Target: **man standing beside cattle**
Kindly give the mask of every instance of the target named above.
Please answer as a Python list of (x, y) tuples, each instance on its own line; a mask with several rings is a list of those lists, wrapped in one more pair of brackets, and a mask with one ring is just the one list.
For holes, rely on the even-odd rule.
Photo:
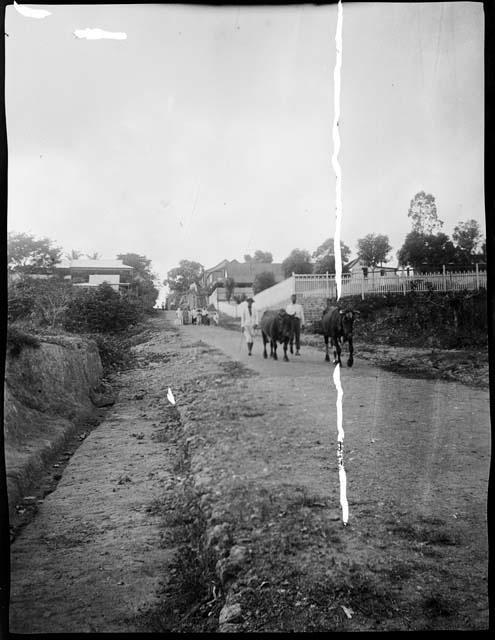
[(290, 353), (293, 353), (294, 338), (295, 338), (296, 356), (300, 356), (300, 334), (301, 328), (304, 328), (305, 321), (304, 318), (304, 311), (302, 305), (296, 302), (297, 298), (296, 294), (292, 294), (291, 301), (286, 308), (286, 313), (294, 318), (293, 329), (293, 334), (290, 340)]
[(241, 305), (241, 313), (240, 317), (241, 321), (241, 330), (244, 334), (248, 349), (248, 355), (252, 356), (252, 349), (254, 341), (254, 332), (258, 325), (258, 311), (253, 307), (254, 299), (250, 297)]

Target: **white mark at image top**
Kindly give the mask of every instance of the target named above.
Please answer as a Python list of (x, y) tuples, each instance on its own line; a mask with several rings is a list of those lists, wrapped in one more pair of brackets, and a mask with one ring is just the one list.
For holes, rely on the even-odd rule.
[(25, 17), (33, 18), (38, 19), (42, 19), (52, 14), (49, 11), (40, 9), (33, 9), (17, 3), (14, 1), (14, 7), (17, 11), (17, 12)]
[(80, 39), (94, 40), (105, 39), (123, 40), (127, 39), (127, 34), (124, 32), (111, 32), (98, 28), (86, 28), (84, 29), (78, 29), (73, 32), (75, 36)]

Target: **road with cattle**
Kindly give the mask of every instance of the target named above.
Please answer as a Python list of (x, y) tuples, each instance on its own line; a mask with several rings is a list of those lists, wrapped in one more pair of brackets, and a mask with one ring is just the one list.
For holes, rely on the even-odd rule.
[[(164, 312), (152, 321), (154, 336), (134, 349), (143, 364), (120, 375), (120, 400), (75, 452), (58, 486), (12, 548), (13, 632), (81, 631), (141, 631), (177, 629), (177, 624), (151, 623), (149, 610), (159, 611), (165, 592), (159, 590), (177, 543), (166, 546), (159, 500), (176, 493), (189, 473), (207, 521), (206, 540), (220, 527), (228, 526), (239, 558), (249, 557), (246, 580), (224, 584), (219, 563), (224, 602), (240, 607), (229, 631), (426, 629), (444, 627), (482, 629), (487, 625), (486, 565), (487, 561), (486, 506), (490, 440), (488, 392), (453, 382), (409, 378), (377, 368), (355, 351), (354, 367), (342, 366), (344, 451), (350, 526), (342, 528), (336, 451), (337, 435), (336, 392), (332, 378), (334, 365), (325, 361), (324, 348), (302, 346), (300, 356), (289, 355), (290, 361), (263, 359), (261, 335), (256, 337), (250, 357), (242, 333), (216, 326), (174, 325), (175, 313)], [(328, 595), (316, 596), (335, 575), (349, 586), (332, 609)], [(216, 630), (199, 626), (213, 621), (217, 599), (216, 591), (203, 606), (212, 608), (195, 626), (178, 630)], [(180, 412), (183, 432), (172, 432), (171, 410)], [(188, 456), (182, 466), (171, 460), (184, 446)], [(303, 589), (294, 572), (318, 585)], [(175, 397), (176, 409), (166, 400), (169, 387)], [(189, 610), (183, 617), (191, 624), (194, 617)], [(336, 585), (328, 583), (329, 592), (335, 597)]]

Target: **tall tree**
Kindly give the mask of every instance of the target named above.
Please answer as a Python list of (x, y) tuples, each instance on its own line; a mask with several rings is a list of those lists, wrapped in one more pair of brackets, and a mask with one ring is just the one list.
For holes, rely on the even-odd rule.
[(274, 285), (275, 283), (275, 275), (271, 272), (265, 271), (256, 275), (253, 284), (253, 289), (254, 295)]
[(91, 260), (97, 260), (101, 257), (99, 253), (98, 252), (94, 252), (91, 254), (86, 254), (86, 257)]
[(249, 254), (244, 254), (244, 262), (273, 263), (273, 256), (271, 252), (264, 251), (260, 250), (256, 250), (253, 256)]
[(196, 285), (200, 286), (202, 277), (204, 272), (204, 266), (197, 262), (184, 259), (180, 261), (178, 266), (168, 271), (164, 284), (168, 285), (173, 292), (179, 293), (186, 293), (192, 283), (196, 283)]
[(403, 245), (397, 254), (398, 259), (401, 266), (410, 266), (417, 270), (425, 272), (434, 272), (442, 270), (442, 265), (458, 264), (458, 255), (455, 247), (452, 242), (446, 234), (441, 232), (434, 234), (423, 234), (416, 231), (411, 231), (406, 237)]
[(419, 191), (410, 202), (408, 214), (412, 221), (412, 230), (419, 233), (426, 234), (432, 234), (440, 230), (444, 223), (438, 218), (436, 202), (434, 196), (423, 191)]
[(358, 254), (363, 263), (367, 266), (373, 268), (383, 263), (388, 261), (387, 256), (392, 249), (390, 245), (388, 236), (380, 234), (367, 234), (366, 236), (358, 240), (357, 246), (358, 250)]
[(47, 271), (60, 261), (62, 254), (62, 249), (53, 245), (53, 241), (48, 238), (36, 238), (33, 234), (10, 232), (8, 236), (7, 250), (9, 271), (25, 272), (34, 270), (39, 271)]
[(466, 263), (472, 262), (475, 253), (483, 239), (481, 229), (479, 224), (476, 220), (472, 219), (464, 222), (459, 222), (454, 229), (452, 237), (461, 255)]
[(158, 277), (151, 271), (151, 260), (142, 255), (135, 253), (117, 254), (117, 259), (122, 260), (123, 264), (132, 267), (133, 271), (131, 274), (122, 276), (122, 282), (127, 282), (131, 284), (132, 292), (141, 302), (146, 309), (151, 309), (155, 303), (159, 293), (158, 288), (154, 285)]
[(228, 302), (231, 299), (234, 293), (235, 288), (236, 284), (234, 278), (229, 276), (224, 280), (224, 284), (226, 299)]
[[(330, 237), (327, 239), (313, 252), (312, 257), (314, 261), (313, 272), (316, 273), (330, 273), (334, 274), (336, 270), (335, 267), (334, 239)], [(340, 242), (341, 256), (342, 267), (345, 272), (344, 264), (348, 261), (351, 251), (351, 249), (342, 241)]]
[(301, 274), (312, 273), (313, 269), (313, 265), (311, 261), (311, 257), (308, 250), (294, 249), (282, 263), (282, 269), (286, 277), (289, 277), (293, 272)]
[(253, 257), (253, 261), (261, 263), (272, 263), (273, 261), (273, 256), (271, 252), (266, 251), (256, 250)]

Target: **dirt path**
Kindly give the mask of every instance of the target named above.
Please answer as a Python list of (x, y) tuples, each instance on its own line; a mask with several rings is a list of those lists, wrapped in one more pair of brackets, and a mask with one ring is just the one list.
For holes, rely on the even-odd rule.
[[(224, 526), (230, 541), (215, 567), (222, 593), (220, 605), (235, 608), (236, 616), (223, 616), (223, 630), (260, 631), (458, 628), (487, 629), (486, 564), (486, 494), (489, 459), (489, 393), (450, 382), (411, 379), (379, 370), (357, 357), (353, 369), (343, 368), (345, 449), (350, 517), (348, 528), (341, 528), (335, 453), (336, 415), (332, 371), (320, 351), (307, 346), (290, 362), (262, 360), (259, 341), (249, 359), (241, 335), (215, 327), (183, 326), (175, 336), (161, 318), (155, 321), (161, 332), (137, 350), (143, 354), (142, 368), (122, 374), (120, 401), (72, 457), (60, 483), (12, 546), (11, 632), (165, 630), (178, 626), (163, 614), (163, 589), (177, 544), (171, 544), (162, 505), (176, 494), (183, 478), (177, 467), (177, 455), (186, 442), (187, 471), (204, 512), (207, 531)], [(218, 609), (205, 603), (201, 619), (188, 615), (190, 630), (216, 629)], [(243, 557), (241, 578), (226, 579), (222, 563), (232, 558), (233, 551)], [(172, 387), (180, 413), (180, 422), (166, 398), (166, 387)]]
[[(154, 504), (175, 488), (176, 479), (173, 472), (176, 446), (171, 427), (174, 417), (162, 392), (161, 379), (153, 373), (161, 367), (148, 367), (126, 372), (121, 376), (119, 400), (103, 422), (85, 440), (70, 460), (55, 491), (48, 495), (35, 518), (21, 533), (12, 546), (10, 630), (15, 633), (96, 632), (136, 631), (131, 618), (153, 605), (160, 583), (165, 579), (174, 548), (161, 544), (164, 533), (159, 516), (155, 513)], [(169, 426), (169, 437), (162, 437)], [(146, 348), (153, 349), (153, 341)]]

